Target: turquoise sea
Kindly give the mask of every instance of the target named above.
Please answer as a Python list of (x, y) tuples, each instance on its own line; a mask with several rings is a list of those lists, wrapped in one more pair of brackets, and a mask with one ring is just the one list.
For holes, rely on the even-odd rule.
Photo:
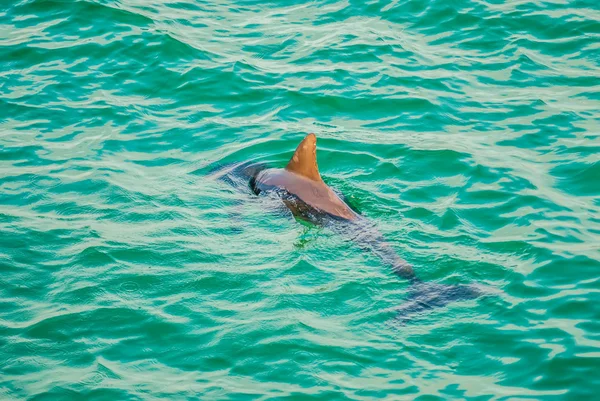
[[(600, 400), (600, 2), (572, 0), (389, 1), (1, 0), (0, 5), (0, 400), (44, 401), (93, 400)], [(327, 229), (299, 223), (271, 198), (238, 192), (210, 175), (216, 167), (251, 160), (283, 167), (304, 135), (313, 132), (318, 136), (318, 161), (324, 181), (344, 194), (361, 214), (372, 221), (423, 280), (441, 284), (477, 284), (487, 287), (492, 295), (431, 310), (402, 325), (391, 324), (410, 287), (377, 258)]]

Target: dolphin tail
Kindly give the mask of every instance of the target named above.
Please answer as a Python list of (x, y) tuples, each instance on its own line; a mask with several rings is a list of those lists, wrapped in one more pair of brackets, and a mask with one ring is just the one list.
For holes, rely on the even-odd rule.
[(414, 317), (432, 309), (445, 306), (453, 302), (474, 299), (486, 294), (481, 288), (475, 285), (448, 285), (422, 281), (416, 274), (411, 264), (399, 257), (391, 246), (386, 242), (381, 234), (373, 227), (362, 227), (353, 239), (364, 247), (369, 249), (375, 254), (381, 258), (384, 263), (391, 267), (394, 274), (410, 283), (410, 295), (404, 304), (396, 309), (397, 315), (395, 321), (402, 324), (406, 323)]
[(435, 308), (442, 307), (454, 302), (476, 299), (485, 294), (483, 290), (477, 286), (473, 285), (448, 285), (422, 281), (415, 277), (411, 282), (411, 287), (410, 294), (406, 302), (400, 307), (396, 309), (396, 313), (395, 322), (402, 325), (406, 324), (416, 317)]

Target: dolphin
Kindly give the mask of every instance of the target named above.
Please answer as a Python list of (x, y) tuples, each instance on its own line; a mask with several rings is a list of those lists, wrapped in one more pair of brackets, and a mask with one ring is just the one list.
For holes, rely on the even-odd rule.
[(397, 311), (396, 321), (406, 323), (415, 315), (426, 310), (446, 305), (453, 301), (472, 299), (484, 294), (480, 288), (470, 285), (447, 285), (425, 282), (419, 279), (409, 263), (397, 255), (391, 246), (373, 224), (355, 211), (335, 192), (324, 182), (320, 174), (317, 162), (316, 136), (310, 133), (301, 141), (285, 168), (270, 168), (262, 164), (250, 163), (243, 163), (226, 170), (220, 177), (233, 185), (235, 177), (241, 178), (255, 195), (276, 195), (296, 218), (320, 226), (325, 226), (353, 241), (361, 247), (374, 253), (398, 276), (411, 284), (409, 298)]

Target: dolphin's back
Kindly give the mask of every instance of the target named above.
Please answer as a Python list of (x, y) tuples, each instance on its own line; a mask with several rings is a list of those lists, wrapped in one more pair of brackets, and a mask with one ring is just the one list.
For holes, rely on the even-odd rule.
[(266, 190), (276, 188), (284, 191), (296, 197), (308, 206), (312, 208), (317, 212), (326, 213), (332, 216), (348, 220), (354, 220), (359, 216), (344, 202), (322, 181), (315, 181), (287, 170), (283, 169), (267, 169), (260, 172), (255, 178), (255, 185), (258, 190)]

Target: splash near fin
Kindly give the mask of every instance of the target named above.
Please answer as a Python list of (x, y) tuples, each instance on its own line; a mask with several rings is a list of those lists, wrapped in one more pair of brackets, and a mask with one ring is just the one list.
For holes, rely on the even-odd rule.
[(286, 167), (286, 170), (290, 171), (307, 178), (318, 182), (322, 181), (317, 165), (316, 154), (316, 136), (313, 134), (308, 134), (298, 146)]

